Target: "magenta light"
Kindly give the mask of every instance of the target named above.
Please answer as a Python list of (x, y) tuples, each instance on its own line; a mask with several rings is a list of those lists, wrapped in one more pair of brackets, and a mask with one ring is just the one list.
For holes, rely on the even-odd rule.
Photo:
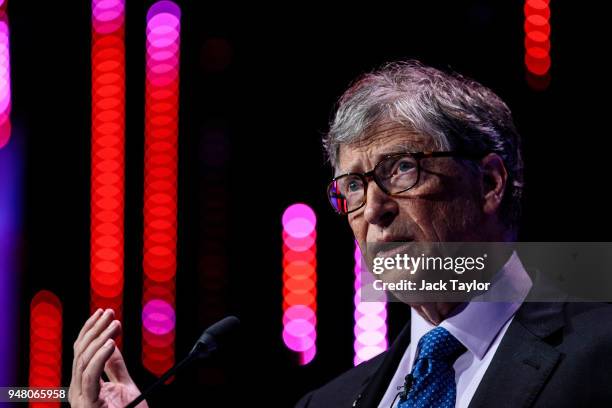
[(143, 308), (142, 316), (143, 324), (148, 331), (154, 334), (159, 335), (167, 334), (173, 330), (175, 326), (175, 312), (171, 305), (164, 301), (159, 299), (152, 299)]
[(311, 208), (304, 204), (299, 203), (290, 206), (286, 209), (282, 217), (282, 224), (285, 232), (293, 237), (300, 238), (310, 235), (314, 230), (316, 226), (316, 216)]
[(385, 340), (385, 336), (382, 332), (378, 331), (369, 331), (361, 333), (357, 336), (357, 339), (361, 345), (366, 346), (379, 346), (379, 344)]
[(307, 350), (300, 354), (300, 363), (301, 365), (305, 365), (311, 362), (314, 358), (316, 354), (316, 345), (313, 344), (313, 346)]
[(355, 343), (355, 347), (359, 349), (358, 354), (355, 358), (354, 364), (357, 365), (362, 362), (367, 361), (374, 357), (375, 357), (381, 353), (386, 350), (386, 347), (384, 348), (380, 346), (365, 346), (357, 341)]
[(125, 13), (125, 7), (124, 0), (92, 0), (92, 22), (94, 31), (100, 34), (109, 34), (121, 28), (124, 23)]
[(314, 229), (310, 234), (303, 237), (297, 238), (293, 236), (286, 233), (283, 234), (283, 239), (286, 246), (290, 249), (297, 252), (303, 252), (307, 251), (312, 248), (316, 241), (316, 232)]
[(356, 326), (365, 330), (366, 331), (375, 331), (381, 328), (385, 324), (384, 320), (381, 319), (379, 314), (369, 314), (365, 311), (360, 308), (359, 311), (364, 314), (356, 321)]
[(175, 31), (163, 32), (161, 33), (152, 31), (154, 32), (149, 33), (147, 37), (147, 44), (149, 55), (157, 49), (162, 49), (173, 46), (178, 41), (179, 37), (179, 32)]
[(316, 216), (313, 210), (305, 204), (299, 203), (289, 206), (282, 215), (283, 263), (283, 328), (282, 337), (287, 348), (298, 353), (299, 363), (304, 365), (312, 361), (316, 353), (316, 277)]
[(180, 8), (174, 2), (170, 1), (159, 1), (152, 5), (149, 10), (147, 14), (147, 19), (146, 17), (148, 23), (157, 16), (162, 15), (168, 14), (175, 17), (176, 19), (180, 19), (181, 13)]
[(294, 351), (301, 352), (306, 351), (314, 346), (316, 337), (316, 331), (314, 325), (307, 321), (302, 319), (298, 319), (290, 321), (286, 324), (283, 330), (283, 338), (288, 348)]
[(290, 322), (294, 320), (303, 320), (309, 323), (314, 328), (316, 324), (316, 316), (313, 310), (306, 306), (301, 305), (297, 305), (291, 307), (286, 310), (283, 316), (283, 325), (286, 325)]
[(355, 309), (354, 316), (355, 320), (354, 333), (355, 337), (354, 346), (354, 364), (357, 365), (364, 361), (366, 361), (386, 350), (387, 346), (387, 325), (386, 320), (387, 314), (385, 302), (370, 302), (362, 301), (361, 296), (361, 258), (361, 252), (356, 242), (354, 256), (355, 266), (354, 270), (355, 276), (355, 295), (354, 299)]
[(174, 361), (174, 341), (159, 341), (175, 335), (175, 323), (176, 233), (176, 222), (177, 200), (176, 196), (177, 148), (179, 137), (178, 125), (180, 42), (180, 8), (172, 1), (158, 1), (150, 7), (146, 17), (145, 94), (145, 163), (145, 220), (144, 241), (145, 293), (143, 301), (143, 325), (145, 334), (153, 334), (143, 336), (143, 363), (147, 369), (158, 376), (172, 366)]
[[(11, 123), (10, 119), (11, 105), (11, 92), (10, 71), (9, 38), (9, 29), (7, 16), (4, 10), (0, 10), (0, 149), (8, 144), (11, 134)], [(1, 8), (4, 1), (0, 5)]]
[(150, 58), (149, 65), (157, 64), (158, 62), (171, 61), (174, 65), (178, 65), (178, 58), (177, 53), (179, 50), (178, 44), (174, 43), (167, 47), (160, 49), (154, 47), (150, 47), (148, 51), (149, 57)]
[[(160, 1), (151, 6), (147, 15), (146, 49), (147, 53), (146, 66), (147, 80), (149, 84), (156, 88), (151, 96), (155, 99), (163, 99), (170, 96), (163, 88), (175, 86), (179, 76), (180, 40), (180, 10), (177, 5), (169, 1)], [(158, 108), (163, 106), (158, 104)]]

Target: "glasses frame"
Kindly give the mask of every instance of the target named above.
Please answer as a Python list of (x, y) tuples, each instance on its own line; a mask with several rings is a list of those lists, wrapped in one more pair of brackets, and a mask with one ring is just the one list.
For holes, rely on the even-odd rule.
[[(405, 192), (417, 186), (420, 180), (421, 170), (421, 160), (426, 158), (447, 157), (457, 157), (470, 160), (479, 160), (487, 154), (474, 154), (457, 151), (427, 151), (425, 152), (413, 152), (395, 153), (383, 156), (373, 169), (364, 173), (350, 172), (339, 175), (333, 178), (328, 185), (326, 192), (328, 201), (336, 213), (342, 215), (347, 215), (362, 208), (366, 204), (367, 198), (367, 188), (370, 180), (373, 180), (380, 190), (390, 196), (396, 196)], [(417, 176), (414, 184), (408, 188), (395, 193), (391, 193), (383, 186), (381, 181), (376, 176), (376, 171), (382, 163), (391, 158), (398, 157), (405, 157), (407, 156), (414, 158), (417, 163)], [(330, 192), (334, 183), (339, 179), (346, 176), (356, 176), (360, 178), (364, 186), (364, 196), (363, 203), (359, 206), (347, 212), (337, 211), (331, 201), (331, 197)]]

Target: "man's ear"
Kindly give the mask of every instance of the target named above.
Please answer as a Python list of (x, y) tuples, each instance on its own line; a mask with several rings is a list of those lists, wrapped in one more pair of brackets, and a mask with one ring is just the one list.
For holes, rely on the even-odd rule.
[(495, 214), (499, 209), (507, 186), (508, 178), (508, 174), (502, 158), (497, 153), (488, 153), (481, 161), (483, 204), (483, 210), (485, 214), (490, 215)]

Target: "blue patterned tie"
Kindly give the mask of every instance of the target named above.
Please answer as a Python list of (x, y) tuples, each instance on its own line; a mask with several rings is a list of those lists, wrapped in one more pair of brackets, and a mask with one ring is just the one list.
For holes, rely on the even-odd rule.
[(418, 354), (411, 373), (413, 381), (407, 397), (399, 402), (398, 408), (450, 408), (455, 407), (456, 393), (455, 374), (453, 365), (457, 358), (466, 351), (465, 347), (443, 327), (436, 327), (421, 338), (418, 344)]

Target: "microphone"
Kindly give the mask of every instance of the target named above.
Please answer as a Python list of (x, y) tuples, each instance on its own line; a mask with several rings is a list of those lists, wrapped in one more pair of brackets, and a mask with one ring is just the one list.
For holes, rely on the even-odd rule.
[(395, 401), (399, 398), (399, 403), (406, 401), (410, 392), (412, 388), (414, 378), (411, 372), (405, 376), (403, 386), (398, 386), (397, 389), (402, 391), (397, 393), (395, 397), (392, 402), (390, 407), (393, 408)]
[(219, 349), (223, 343), (227, 343), (235, 335), (240, 324), (240, 320), (234, 316), (228, 316), (212, 325), (204, 331), (192, 349), (189, 354), (197, 354), (198, 358), (206, 358)]
[(400, 401), (403, 401), (407, 399), (407, 395), (410, 393), (413, 383), (413, 376), (410, 372), (409, 374), (405, 376), (403, 388), (399, 395), (400, 397)]
[(161, 384), (181, 369), (197, 359), (203, 359), (211, 356), (224, 347), (224, 343), (226, 344), (236, 335), (241, 321), (236, 316), (228, 316), (212, 325), (204, 331), (192, 349), (186, 357), (165, 373), (139, 396), (127, 405), (125, 408), (133, 408), (143, 401)]

